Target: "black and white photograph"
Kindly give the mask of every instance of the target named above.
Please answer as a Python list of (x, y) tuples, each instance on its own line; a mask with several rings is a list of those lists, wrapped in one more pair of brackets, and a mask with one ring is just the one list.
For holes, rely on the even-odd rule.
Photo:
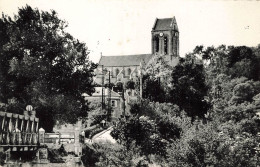
[(260, 167), (260, 0), (255, 0), (0, 0), (0, 167)]

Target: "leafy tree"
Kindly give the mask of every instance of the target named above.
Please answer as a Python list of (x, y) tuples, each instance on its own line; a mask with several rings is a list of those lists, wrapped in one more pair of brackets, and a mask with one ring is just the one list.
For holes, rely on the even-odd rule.
[(256, 55), (258, 54), (257, 48), (251, 48), (244, 46), (236, 46), (238, 47), (230, 46), (226, 47), (225, 45), (220, 45), (220, 46), (216, 48), (212, 46), (213, 47), (208, 47), (204, 48), (203, 46), (197, 46), (194, 50), (192, 54), (194, 54), (206, 61), (205, 65), (206, 65), (208, 73), (212, 75), (211, 77), (214, 78), (215, 75), (222, 73), (229, 75), (233, 78), (240, 77), (245, 77), (249, 79), (258, 80), (259, 80), (259, 71), (260, 69), (258, 65), (259, 63), (259, 59)]
[(202, 117), (207, 111), (209, 107), (208, 103), (206, 102), (204, 98), (207, 94), (208, 88), (206, 84), (205, 78), (205, 74), (203, 64), (198, 61), (193, 55), (188, 55), (185, 59), (181, 59), (179, 63), (174, 69), (172, 73), (172, 90), (171, 88), (172, 103), (176, 104), (182, 109), (186, 111), (188, 115), (193, 117), (198, 116)]
[(128, 81), (127, 82), (125, 87), (127, 88), (125, 89), (135, 89), (135, 82), (131, 80), (130, 80)]
[[(78, 118), (87, 116), (88, 108), (82, 96), (82, 92), (90, 94), (94, 91), (92, 87), (93, 82), (92, 77), (96, 65), (88, 60), (88, 55), (87, 48), (84, 44), (73, 38), (70, 34), (65, 31), (67, 24), (65, 21), (59, 19), (56, 11), (46, 12), (27, 6), (19, 9), (18, 14), (12, 19), (4, 14), (0, 20), (0, 34), (3, 39), (0, 43), (0, 73), (3, 79), (0, 83), (1, 99), (3, 102), (7, 103), (9, 99), (15, 98), (17, 103), (24, 107), (28, 104), (32, 104), (37, 111), (37, 115), (41, 119), (40, 123), (47, 131), (51, 130), (54, 122), (53, 118), (63, 121), (74, 123)], [(50, 123), (43, 124), (45, 121)]]
[(124, 86), (122, 82), (117, 82), (115, 86), (113, 88), (114, 91), (118, 92), (122, 92), (124, 87)]
[(246, 77), (250, 79), (259, 80), (258, 76), (259, 68), (259, 63), (256, 57), (251, 48), (245, 46), (241, 46), (239, 47), (235, 47), (229, 52), (228, 57), (228, 67), (231, 67), (229, 71), (229, 74), (233, 77), (238, 77), (242, 76)]
[(231, 101), (237, 103), (242, 103), (248, 101), (248, 102), (252, 102), (253, 98), (253, 96), (260, 92), (260, 82), (246, 81), (248, 82), (238, 84), (234, 87), (233, 91), (233, 95)]
[(123, 145), (115, 144), (113, 144), (113, 147), (111, 147), (112, 143), (107, 142), (109, 143), (94, 143), (93, 148), (89, 148), (87, 147), (83, 149), (83, 153), (82, 160), (84, 165), (87, 166), (122, 166), (126, 167), (137, 166), (141, 161), (145, 161), (145, 157), (140, 154), (140, 148), (135, 146), (134, 144), (131, 145), (131, 149), (127, 150)]
[(165, 157), (166, 144), (179, 138), (182, 130), (180, 127), (187, 122), (175, 116), (180, 115), (179, 108), (175, 105), (168, 104), (164, 103), (163, 104), (151, 102), (147, 100), (143, 100), (142, 102), (132, 104), (131, 107), (130, 112), (134, 114), (134, 116), (130, 116), (129, 120), (123, 120), (119, 121), (112, 132), (112, 136), (120, 142), (123, 145), (130, 149), (130, 145), (134, 142), (141, 149), (141, 153), (147, 156), (152, 155), (159, 155)]
[[(149, 99), (150, 101), (161, 102), (165, 102), (169, 101), (169, 91), (170, 87), (171, 75), (172, 68), (165, 60), (163, 56), (164, 55), (154, 55), (152, 59), (149, 61), (145, 67), (142, 72), (143, 74), (142, 80), (143, 84), (143, 98)], [(136, 87), (138, 91), (140, 87), (140, 82), (137, 82)], [(139, 81), (140, 79), (136, 80)]]
[[(220, 166), (255, 166), (256, 161), (255, 156), (254, 148), (257, 144), (257, 140), (251, 136), (244, 136), (241, 134), (236, 134), (232, 137), (230, 131), (220, 131), (222, 124), (220, 125), (213, 122), (206, 124), (200, 122), (196, 122), (189, 129), (182, 134), (181, 138), (174, 143), (170, 143), (168, 147), (168, 157), (167, 161), (169, 166)], [(233, 131), (236, 125), (232, 123), (225, 127), (226, 130), (228, 128)]]
[(105, 88), (109, 88), (109, 86), (111, 90), (115, 85), (114, 83), (110, 83), (109, 85), (109, 83), (105, 83), (104, 86)]
[(132, 142), (135, 142), (137, 146), (141, 146), (141, 150), (144, 155), (155, 154), (163, 154), (163, 150), (165, 149), (164, 143), (160, 141), (160, 137), (158, 134), (155, 123), (151, 120), (150, 120), (146, 117), (142, 116), (138, 118), (137, 119), (132, 117), (127, 122), (127, 123), (122, 122), (118, 124), (116, 128), (112, 131), (112, 136), (129, 149)]
[(165, 102), (167, 98), (165, 95), (165, 91), (161, 82), (159, 78), (158, 79), (152, 78), (149, 77), (149, 75), (145, 75), (143, 78), (143, 98), (149, 99), (150, 101), (161, 102)]
[[(196, 47), (193, 53), (187, 55), (186, 59), (180, 59), (179, 63), (172, 72), (170, 86), (172, 98), (171, 104), (167, 103), (151, 102), (151, 98), (143, 99), (137, 102), (130, 104), (130, 113), (133, 115), (126, 119), (120, 120), (114, 128), (112, 135), (127, 152), (133, 152), (133, 150), (138, 150), (136, 156), (142, 160), (132, 166), (150, 165), (151, 163), (162, 166), (200, 166), (256, 166), (258, 156), (255, 150), (260, 141), (256, 134), (260, 131), (260, 122), (257, 116), (260, 104), (260, 87), (259, 83), (254, 76), (252, 71), (257, 68), (252, 65), (257, 49), (252, 47), (253, 52), (247, 47), (235, 47), (222, 45), (216, 48), (200, 46)], [(144, 75), (144, 83), (149, 80), (159, 83), (154, 74), (156, 68), (151, 68), (151, 77)], [(117, 152), (109, 152), (106, 157), (113, 157), (112, 160), (118, 160), (119, 157)], [(109, 163), (105, 157), (101, 162), (104, 164), (113, 166), (115, 164)], [(243, 72), (238, 73), (240, 64)], [(153, 87), (159, 90), (159, 86), (153, 85)], [(195, 57), (202, 57), (201, 61)], [(232, 57), (238, 54), (238, 58)], [(148, 90), (145, 86), (143, 90)], [(164, 82), (157, 85), (165, 84)], [(156, 96), (155, 93), (151, 97)], [(127, 166), (126, 162), (123, 166)]]

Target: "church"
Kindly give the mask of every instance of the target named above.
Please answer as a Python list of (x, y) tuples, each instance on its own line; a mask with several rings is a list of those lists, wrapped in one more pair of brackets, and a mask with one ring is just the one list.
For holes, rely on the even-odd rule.
[[(151, 32), (151, 53), (147, 54), (126, 55), (110, 56), (101, 56), (98, 64), (99, 64), (95, 72), (96, 74), (95, 82), (100, 85), (102, 85), (102, 82), (107, 83), (109, 79), (109, 73), (110, 75), (110, 82), (115, 84), (119, 82), (124, 84), (130, 80), (135, 80), (138, 75), (140, 75), (140, 68), (144, 68), (148, 62), (152, 59), (154, 55), (162, 55), (169, 64), (169, 65), (174, 66), (178, 63), (179, 57), (179, 32), (177, 24), (175, 17), (171, 18), (164, 18), (160, 19), (156, 18)], [(104, 80), (102, 79), (104, 74)]]

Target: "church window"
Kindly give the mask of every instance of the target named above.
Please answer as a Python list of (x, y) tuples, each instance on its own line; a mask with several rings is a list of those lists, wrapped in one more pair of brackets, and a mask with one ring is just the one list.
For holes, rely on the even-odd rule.
[(119, 74), (119, 69), (116, 69), (116, 74), (115, 72), (116, 76)]
[(129, 67), (128, 71), (128, 75), (132, 74), (131, 73), (131, 69)]
[(155, 36), (154, 41), (154, 46), (155, 52), (159, 52), (159, 37), (157, 36)]
[(168, 38), (166, 37), (164, 37), (164, 53), (167, 54), (168, 54)]

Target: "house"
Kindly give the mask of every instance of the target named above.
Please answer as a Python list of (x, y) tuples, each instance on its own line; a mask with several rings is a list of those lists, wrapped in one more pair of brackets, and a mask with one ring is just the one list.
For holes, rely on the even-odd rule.
[[(109, 101), (109, 99), (111, 99), (111, 103), (110, 104), (112, 108), (112, 118), (119, 118), (123, 113), (123, 104), (124, 102), (120, 94), (112, 90), (111, 91), (111, 95), (109, 95), (109, 89), (107, 88), (103, 88), (103, 97), (105, 105), (108, 105)], [(85, 93), (83, 95), (86, 101), (87, 100), (88, 102), (92, 102), (101, 103), (102, 101), (102, 87), (95, 87), (95, 91), (91, 96)]]

